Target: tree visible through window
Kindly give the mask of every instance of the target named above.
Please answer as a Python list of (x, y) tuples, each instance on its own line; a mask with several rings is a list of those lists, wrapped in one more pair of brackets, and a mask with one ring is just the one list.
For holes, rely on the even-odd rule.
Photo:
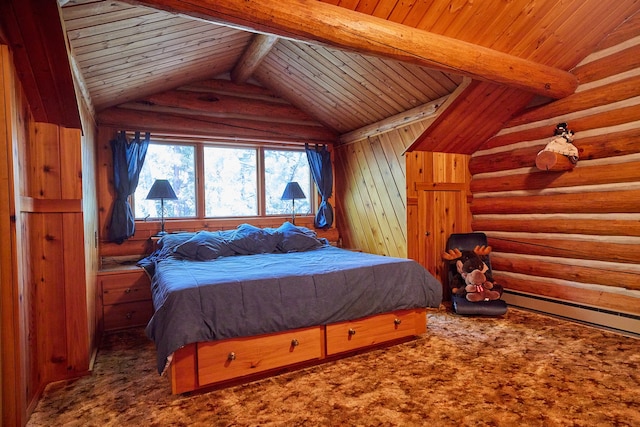
[(311, 189), (310, 176), (310, 171), (305, 153), (296, 151), (270, 150), (265, 150), (264, 158), (265, 160), (265, 177), (266, 215), (286, 214), (290, 214), (292, 210), (292, 200), (282, 201), (281, 197), (287, 183), (291, 181), (295, 181), (299, 183), (307, 199), (296, 200), (294, 205), (296, 214), (306, 214), (311, 213), (310, 193)]
[(257, 187), (257, 158), (255, 149), (245, 149), (213, 147), (204, 147), (204, 180), (206, 205), (205, 216), (211, 217), (256, 216), (258, 212)]
[(180, 217), (184, 218), (196, 217), (195, 151), (195, 145), (168, 145), (151, 143), (149, 145), (144, 165), (140, 174), (139, 183), (134, 196), (135, 200), (135, 217), (140, 219), (148, 217), (157, 218), (161, 217), (160, 208), (161, 204), (159, 200), (145, 200), (146, 196), (156, 179), (168, 179), (178, 198), (169, 202), (165, 202), (165, 217)]

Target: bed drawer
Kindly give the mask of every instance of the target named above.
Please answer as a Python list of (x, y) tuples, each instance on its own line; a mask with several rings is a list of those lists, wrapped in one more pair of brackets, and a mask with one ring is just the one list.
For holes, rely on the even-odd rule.
[(266, 371), (277, 368), (323, 357), (323, 335), (324, 329), (320, 327), (309, 328), (262, 336), (229, 339), (215, 342), (198, 343), (198, 363), (197, 372), (199, 385), (201, 386)]
[(149, 300), (140, 301), (104, 306), (104, 327), (106, 331), (144, 325), (149, 321), (153, 313), (153, 303)]
[(387, 313), (360, 319), (332, 324), (326, 326), (326, 336), (327, 356), (366, 347), (393, 340), (416, 335), (423, 333), (426, 327), (426, 310), (404, 310), (391, 313)]
[(140, 271), (136, 271), (119, 274), (114, 274), (101, 276), (102, 291), (103, 297), (103, 305), (109, 305), (142, 300), (151, 300), (151, 295), (149, 279), (146, 273), (140, 269)]

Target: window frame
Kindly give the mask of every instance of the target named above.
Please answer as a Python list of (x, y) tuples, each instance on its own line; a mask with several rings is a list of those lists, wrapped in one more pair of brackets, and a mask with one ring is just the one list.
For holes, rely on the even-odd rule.
[[(201, 139), (188, 139), (155, 137), (152, 134), (150, 144), (173, 145), (188, 145), (194, 147), (196, 212), (194, 217), (165, 217), (165, 221), (189, 221), (202, 220), (206, 221), (227, 220), (244, 220), (256, 218), (290, 218), (292, 214), (288, 213), (266, 215), (265, 168), (264, 151), (268, 150), (305, 152), (304, 146), (300, 144), (282, 143), (243, 142), (243, 143), (224, 141), (212, 141)], [(204, 173), (204, 147), (216, 147), (246, 149), (256, 149), (257, 199), (258, 214), (254, 216), (240, 216), (210, 217), (206, 216)], [(311, 212), (307, 214), (296, 213), (296, 217), (314, 217), (319, 206), (319, 202), (311, 170), (309, 170), (309, 188), (302, 187), (310, 203)], [(135, 216), (135, 197), (130, 195), (130, 203)], [(136, 217), (135, 221), (144, 223), (145, 219)]]

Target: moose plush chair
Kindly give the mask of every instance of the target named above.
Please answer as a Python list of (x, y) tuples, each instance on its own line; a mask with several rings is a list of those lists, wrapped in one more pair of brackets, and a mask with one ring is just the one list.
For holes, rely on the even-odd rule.
[[(500, 316), (507, 312), (507, 303), (499, 298), (479, 301), (471, 301), (461, 293), (455, 292), (451, 294), (452, 302), (452, 308), (455, 313), (463, 315)], [(477, 233), (455, 233), (450, 235), (447, 242), (446, 249), (448, 253), (456, 249), (461, 252), (468, 251), (472, 251), (477, 247), (487, 248), (487, 238), (485, 234), (476, 232)], [(448, 279), (450, 284), (455, 283), (456, 277), (459, 273), (457, 263), (448, 261)], [(491, 277), (491, 266), (489, 254), (487, 253), (481, 256), (482, 260), (486, 266), (486, 275)]]

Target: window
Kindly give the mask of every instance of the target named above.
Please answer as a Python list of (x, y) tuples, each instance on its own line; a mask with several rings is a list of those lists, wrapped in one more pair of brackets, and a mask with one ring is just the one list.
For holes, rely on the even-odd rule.
[(168, 179), (174, 190), (178, 199), (164, 204), (164, 215), (169, 218), (176, 217), (187, 218), (196, 216), (197, 209), (196, 205), (195, 154), (195, 145), (173, 145), (149, 143), (144, 165), (140, 174), (138, 186), (134, 195), (135, 203), (135, 218), (142, 219), (149, 217), (159, 219), (161, 203), (159, 200), (145, 200), (146, 196), (156, 179)]
[(258, 216), (257, 181), (257, 154), (255, 149), (243, 149), (215, 147), (204, 147), (204, 156), (205, 216), (210, 217), (253, 216)]
[[(310, 205), (311, 187), (310, 171), (305, 151), (265, 150), (264, 155), (266, 210), (266, 215), (287, 214), (291, 214), (292, 210), (292, 204), (295, 209), (296, 214), (307, 214), (311, 213), (311, 203)], [(281, 200), (286, 184), (291, 181), (295, 181), (299, 183), (305, 194), (306, 199), (291, 201), (285, 201)]]
[[(290, 215), (294, 205), (296, 214), (313, 214), (313, 185), (305, 151), (301, 149), (274, 149), (266, 147), (220, 145), (208, 144), (182, 144), (150, 142), (134, 199), (135, 218), (142, 219), (149, 217), (156, 218), (160, 216), (160, 201), (144, 200), (155, 179), (169, 179), (179, 199), (165, 203), (165, 218), (201, 218), (246, 217), (276, 215)], [(294, 204), (291, 200), (282, 201), (281, 196), (288, 181), (297, 181), (305, 193), (306, 199), (296, 199)], [(204, 199), (198, 201), (198, 195)]]

